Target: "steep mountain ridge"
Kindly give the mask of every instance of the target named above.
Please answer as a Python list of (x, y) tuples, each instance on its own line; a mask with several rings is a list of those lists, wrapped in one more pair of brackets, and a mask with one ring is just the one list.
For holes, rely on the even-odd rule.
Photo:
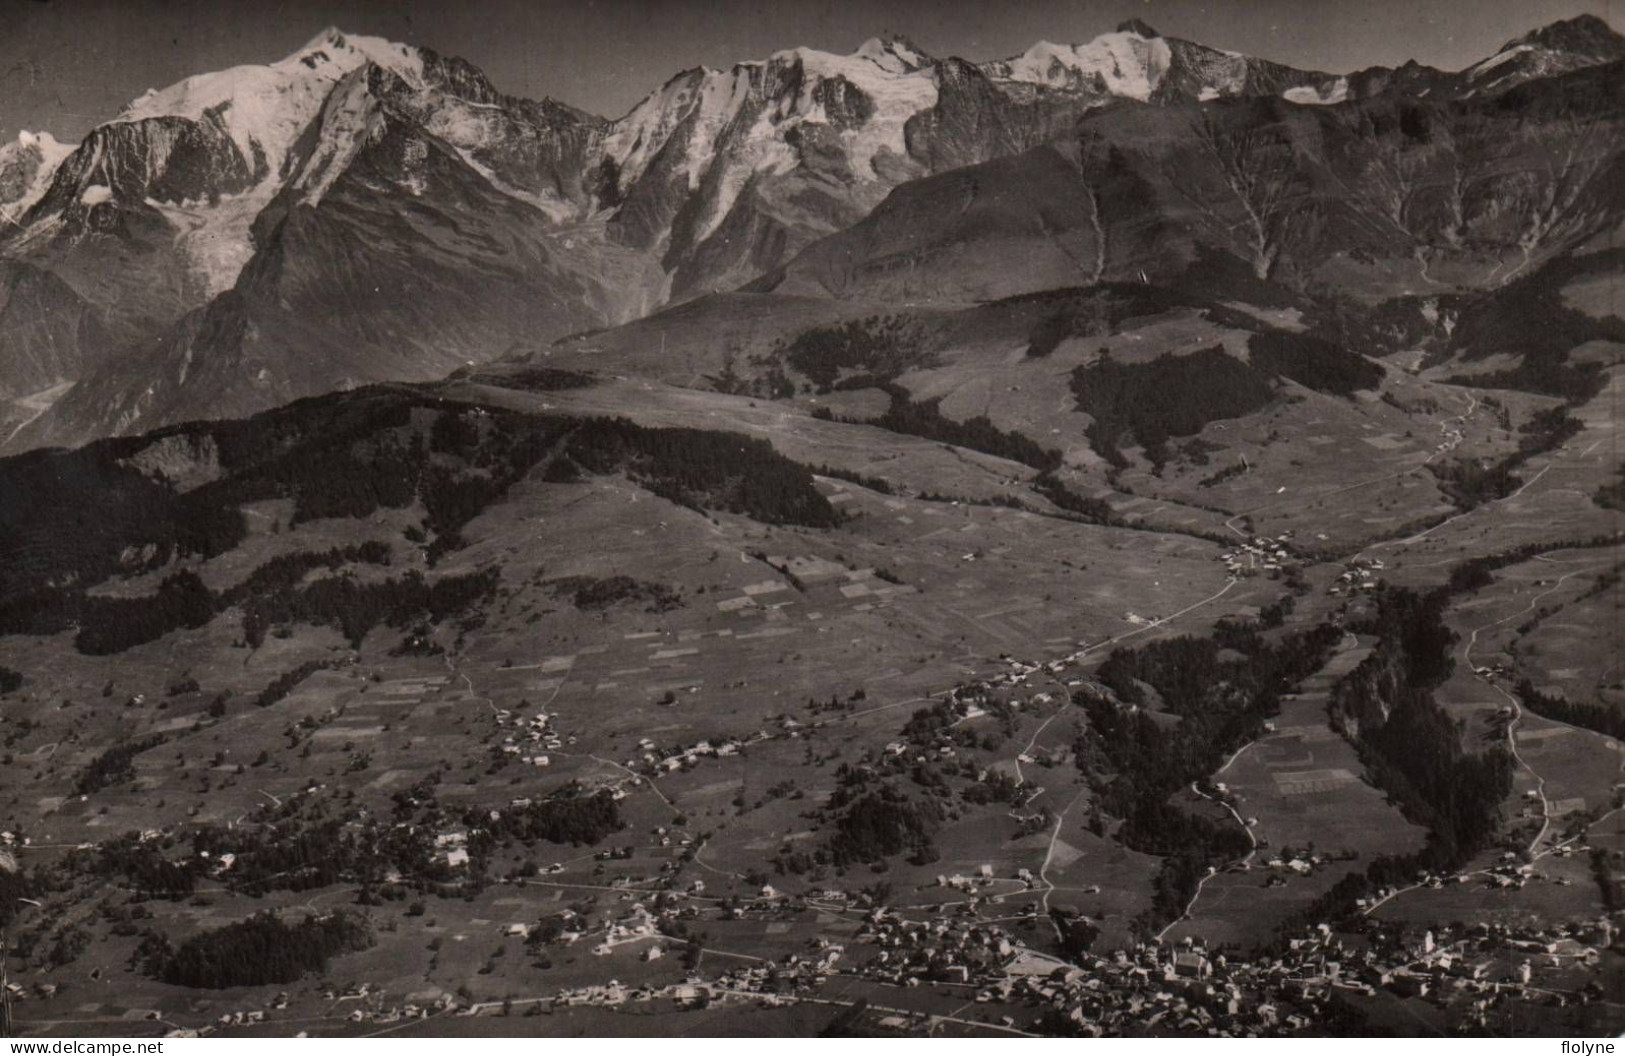
[[(1248, 261), (1258, 278), (1283, 282), (1304, 292), (1379, 301), (1399, 295), (1495, 288), (1617, 226), (1621, 212), (1622, 160), (1616, 145), (1625, 129), (1625, 63), (1613, 62), (1523, 84), (1497, 96), (1432, 101), (1388, 93), (1335, 106), (1299, 106), (1264, 97), (1198, 105), (1104, 108), (1081, 119), (1074, 137), (1020, 156), (968, 167), (903, 186), (861, 223), (812, 246), (757, 288), (878, 300), (896, 296), (954, 301), (1040, 289), (1068, 271), (1092, 280), (1178, 274), (1206, 249)], [(1020, 258), (1035, 262), (1031, 276), (1012, 266)]]
[[(1495, 59), (1453, 75), (1417, 66), (1337, 75), (1305, 71), (1164, 36), (1137, 20), (1081, 45), (1038, 44), (1012, 59), (978, 63), (931, 57), (903, 38), (871, 39), (847, 56), (798, 47), (726, 69), (680, 72), (618, 121), (501, 94), (475, 66), (419, 48), (327, 30), (279, 62), (199, 75), (141, 97), (71, 150), (39, 137), (0, 150), (0, 204), (14, 220), (0, 236), (0, 256), (18, 273), (51, 275), (51, 297), (9, 300), (14, 352), (0, 358), (0, 391), (15, 399), (75, 388), (8, 442), (12, 450), (224, 413), (247, 413), (283, 400), (374, 380), (425, 380), (465, 362), (525, 352), (563, 334), (624, 323), (665, 305), (753, 283), (820, 295), (970, 298), (1186, 268), (1202, 245), (1246, 258), (1261, 276), (1307, 285), (1354, 281), (1388, 297), (1398, 285), (1478, 285), (1528, 268), (1596, 230), (1617, 204), (1605, 191), (1617, 80), (1600, 74), (1625, 41), (1600, 21), (1576, 19), (1516, 39)], [(1583, 104), (1570, 121), (1498, 122), (1499, 111), (1540, 108), (1541, 87), (1561, 79)], [(968, 278), (937, 274), (932, 245), (957, 257)], [(1010, 253), (1011, 268), (981, 267), (987, 238)], [(72, 326), (41, 317), (64, 304)]]
[(1456, 78), (1456, 93), (1467, 96), (1503, 90), (1532, 79), (1565, 73), (1591, 66), (1625, 59), (1625, 40), (1600, 18), (1589, 14), (1543, 26), (1509, 42), (1494, 55), (1462, 71)]
[(57, 167), (74, 151), (74, 145), (61, 143), (48, 133), (35, 133), (23, 130), (14, 141), (0, 146), (0, 223), (5, 230), (16, 226), (22, 217), (47, 190)]

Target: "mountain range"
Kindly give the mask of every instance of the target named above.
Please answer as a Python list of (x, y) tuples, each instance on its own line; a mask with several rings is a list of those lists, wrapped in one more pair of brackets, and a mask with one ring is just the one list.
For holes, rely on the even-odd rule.
[(991, 63), (931, 57), (902, 37), (869, 40), (848, 56), (797, 48), (725, 69), (680, 72), (618, 120), (503, 94), (470, 63), (425, 49), (328, 29), (279, 62), (197, 75), (140, 97), (73, 146), (27, 131), (0, 152), (0, 450), (65, 445), (196, 419), (245, 415), (298, 398), (375, 382), (431, 380), (476, 363), (546, 357), (554, 342), (736, 292), (818, 299), (838, 314), (857, 304), (964, 304), (1105, 281), (1187, 284), (1232, 275), (1236, 297), (1263, 305), (1335, 305), (1413, 334), (1418, 297), (1475, 301), (1571, 256), (1612, 245), (1625, 201), (1619, 146), (1625, 113), (1625, 40), (1600, 19), (1586, 16), (1533, 31), (1458, 73), (1411, 64), (1339, 74), (1306, 71), (1161, 35), (1138, 20), (1081, 45), (1040, 44)]
[(32, 131), (0, 149), (0, 920), (14, 969), (0, 1026), (45, 1037), (70, 1022), (104, 1033), (946, 1036), (1619, 1036), (1625, 1023), (1625, 830), (1621, 799), (1625, 338), (1625, 38), (1586, 17), (1533, 31), (1469, 68), (1308, 72), (1163, 36), (1144, 23), (990, 62), (934, 58), (900, 36), (676, 75), (618, 120), (506, 95), (466, 61), (330, 29), (279, 62), (199, 75), (142, 96), (75, 145)]

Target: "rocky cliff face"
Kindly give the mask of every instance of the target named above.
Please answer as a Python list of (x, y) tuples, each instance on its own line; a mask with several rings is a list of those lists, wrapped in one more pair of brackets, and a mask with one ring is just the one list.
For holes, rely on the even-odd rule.
[(1455, 75), (1416, 66), (1339, 75), (1303, 71), (1167, 37), (1136, 21), (1082, 45), (1043, 44), (995, 63), (932, 58), (904, 39), (870, 40), (848, 56), (797, 48), (729, 69), (681, 72), (618, 121), (502, 94), (471, 64), (424, 49), (329, 30), (280, 62), (200, 75), (142, 97), (72, 150), (35, 136), (0, 149), (0, 258), (11, 267), (0, 392), (13, 400), (76, 381), (72, 393), (10, 438), (11, 450), (223, 413), (247, 413), (280, 401), (373, 380), (431, 378), (464, 363), (528, 351), (564, 334), (627, 322), (667, 304), (752, 283), (827, 296), (955, 299), (1182, 270), (1210, 249), (1244, 260), (1259, 279), (1383, 295), (1399, 286), (1446, 289), (1505, 281), (1564, 251), (1617, 214), (1618, 61), (1625, 43), (1600, 21), (1578, 19), (1511, 41), (1499, 55)]
[(24, 264), (0, 262), (0, 361), (7, 363), (6, 380), (0, 387), (0, 397), (13, 399), (58, 386), (81, 376), (85, 355), (104, 341), (97, 316), (68, 285), (52, 273)]
[(15, 140), (0, 147), (0, 231), (7, 232), (16, 227), (27, 212), (48, 189), (56, 169), (73, 150), (73, 146), (60, 143), (48, 133), (22, 131)]

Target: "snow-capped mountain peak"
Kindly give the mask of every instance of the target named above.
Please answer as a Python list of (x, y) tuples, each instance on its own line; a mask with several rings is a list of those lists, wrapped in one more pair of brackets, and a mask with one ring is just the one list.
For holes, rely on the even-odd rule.
[(189, 77), (162, 90), (151, 90), (129, 104), (116, 120), (124, 123), (165, 116), (218, 122), (246, 160), (257, 168), (263, 165), (262, 176), (282, 175), (292, 145), (318, 115), (332, 86), (366, 62), (382, 66), (413, 84), (422, 84), (423, 58), (416, 48), (373, 37), (354, 36), (330, 27), (289, 56), (268, 65), (245, 65)]
[(1594, 15), (1587, 14), (1549, 24), (1508, 42), (1501, 50), (1505, 52), (1517, 48), (1539, 48), (1556, 52), (1563, 52), (1600, 61), (1618, 58), (1625, 52), (1625, 37), (1614, 31), (1606, 21)]
[(1460, 76), (1467, 86), (1464, 94), (1469, 95), (1507, 88), (1528, 79), (1556, 74), (1600, 63), (1625, 59), (1625, 37), (1617, 33), (1603, 20), (1594, 16), (1584, 15), (1572, 19), (1555, 22), (1510, 41), (1497, 53), (1462, 71)]
[(60, 143), (48, 132), (35, 133), (26, 130), (19, 133), (15, 140), (0, 147), (0, 234), (16, 225), (25, 212), (45, 193), (58, 166), (75, 149), (73, 145)]
[(867, 60), (889, 73), (901, 74), (913, 72), (931, 64), (933, 60), (900, 35), (885, 37), (871, 37), (852, 53), (852, 57)]
[(377, 37), (347, 33), (331, 25), (276, 65), (299, 64), (321, 63), (323, 55), (352, 69), (362, 60), (387, 68), (413, 82), (421, 82), (423, 70), (423, 56), (418, 48)]
[(1146, 37), (1135, 29), (1103, 34), (1086, 43), (1071, 45), (1040, 41), (1021, 55), (989, 66), (1010, 81), (1033, 83), (1058, 88), (1091, 88), (1114, 96), (1149, 101), (1172, 65), (1172, 54), (1167, 42), (1159, 36)]

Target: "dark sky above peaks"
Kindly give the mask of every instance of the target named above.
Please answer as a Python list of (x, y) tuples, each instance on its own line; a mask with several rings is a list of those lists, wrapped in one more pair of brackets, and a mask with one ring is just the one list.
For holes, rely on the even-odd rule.
[(1161, 32), (1302, 67), (1341, 72), (1376, 64), (1397, 65), (1410, 58), (1447, 69), (1463, 68), (1538, 25), (1589, 12), (1625, 29), (1624, 0), (989, 0), (567, 0), (0, 0), (0, 136), (11, 138), (20, 129), (47, 130), (71, 142), (150, 87), (162, 87), (191, 74), (281, 58), (328, 26), (430, 47), (474, 62), (506, 93), (537, 98), (546, 96), (614, 118), (680, 69), (701, 65), (721, 67), (799, 45), (846, 53), (870, 36), (901, 32), (930, 54), (982, 60), (1016, 54), (1038, 40), (1079, 43), (1137, 16)]

